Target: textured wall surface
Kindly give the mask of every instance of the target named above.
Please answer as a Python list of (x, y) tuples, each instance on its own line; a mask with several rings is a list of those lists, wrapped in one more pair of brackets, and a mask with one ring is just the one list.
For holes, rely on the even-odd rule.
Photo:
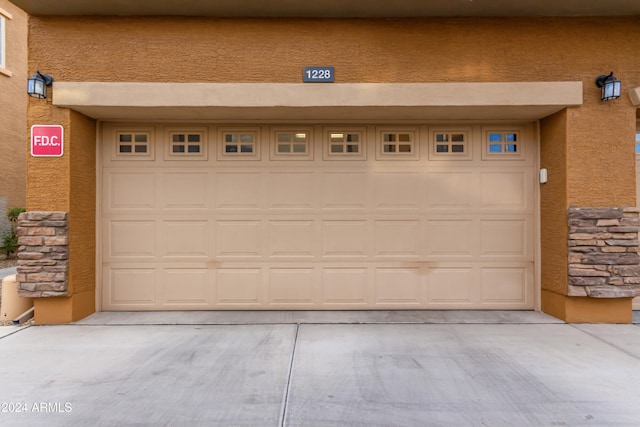
[(555, 293), (566, 294), (567, 288), (567, 246), (568, 230), (566, 218), (567, 198), (567, 111), (565, 110), (543, 119), (540, 124), (540, 167), (548, 169), (548, 182), (540, 186), (541, 259), (542, 267), (541, 288)]
[(6, 29), (6, 67), (0, 73), (0, 197), (6, 197), (7, 207), (25, 207), (26, 199), (26, 149), (27, 127), (26, 123), (27, 105), (26, 85), (27, 73), (27, 39), (28, 19), (25, 13), (6, 0), (0, 0), (0, 8), (11, 14), (11, 19), (5, 19)]
[(72, 213), (69, 218), (70, 228), (70, 274), (71, 292), (76, 293), (95, 289), (95, 259), (96, 243), (95, 238), (96, 210), (95, 206), (96, 194), (96, 175), (95, 171), (96, 145), (96, 128), (95, 121), (75, 112), (71, 112), (70, 142), (69, 151), (70, 149), (69, 209)]

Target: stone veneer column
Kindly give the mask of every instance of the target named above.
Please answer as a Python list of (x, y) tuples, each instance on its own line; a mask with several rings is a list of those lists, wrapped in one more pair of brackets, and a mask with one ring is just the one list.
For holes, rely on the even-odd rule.
[(69, 246), (67, 212), (39, 212), (35, 211), (22, 213), (19, 217), (17, 230), (19, 242), (17, 276), (19, 295), (25, 297), (55, 297), (68, 295), (68, 272)]
[(617, 207), (611, 208), (569, 207), (568, 212), (569, 231), (568, 252), (569, 273), (568, 296), (603, 298), (628, 298), (640, 295), (640, 263), (638, 234), (640, 227), (639, 208)]

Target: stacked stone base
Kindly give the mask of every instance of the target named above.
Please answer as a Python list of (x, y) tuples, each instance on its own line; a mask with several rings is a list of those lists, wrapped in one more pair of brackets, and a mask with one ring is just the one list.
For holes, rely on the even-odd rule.
[(584, 208), (570, 207), (568, 211), (569, 232), (568, 251), (569, 273), (568, 296), (575, 296), (601, 298), (624, 298), (640, 296), (640, 262), (638, 233), (640, 229), (640, 209), (624, 207), (606, 208)]
[(52, 297), (68, 295), (68, 280), (69, 246), (67, 212), (26, 212), (19, 215), (17, 228), (19, 248), (18, 253), (17, 279), (19, 295), (25, 297)]

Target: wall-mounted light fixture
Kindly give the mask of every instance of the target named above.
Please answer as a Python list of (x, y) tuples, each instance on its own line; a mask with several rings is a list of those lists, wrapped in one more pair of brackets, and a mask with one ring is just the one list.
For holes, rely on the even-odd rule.
[(609, 75), (601, 75), (597, 77), (595, 82), (598, 88), (602, 88), (601, 95), (601, 100), (606, 101), (616, 99), (620, 97), (621, 91), (621, 82), (613, 75), (612, 71)]
[(36, 98), (43, 99), (47, 97), (47, 91), (46, 87), (52, 84), (53, 80), (53, 77), (47, 74), (42, 74), (37, 70), (36, 73), (28, 79), (28, 86), (27, 91), (29, 95)]

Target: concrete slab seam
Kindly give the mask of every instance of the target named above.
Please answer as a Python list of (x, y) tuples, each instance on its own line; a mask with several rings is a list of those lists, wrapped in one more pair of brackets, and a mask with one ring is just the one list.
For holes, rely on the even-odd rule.
[(299, 322), (296, 327), (293, 346), (290, 360), (288, 373), (287, 377), (287, 381), (284, 392), (283, 397), (283, 402), (281, 410), (281, 419), (280, 426), (283, 427), (285, 426), (285, 422), (290, 390), (290, 386), (291, 382), (293, 369), (295, 358), (296, 350), (298, 339), (298, 335), (300, 327)]
[(637, 360), (640, 360), (640, 357), (637, 356), (631, 353), (630, 353), (623, 348), (616, 345), (593, 334), (580, 328), (573, 324), (568, 325), (579, 331), (585, 334), (590, 336), (595, 339), (631, 357)]
[(22, 331), (31, 327), (31, 325), (27, 325), (27, 326), (22, 327), (12, 332), (5, 335), (0, 336), (0, 340), (1, 340), (10, 336), (18, 333)]

